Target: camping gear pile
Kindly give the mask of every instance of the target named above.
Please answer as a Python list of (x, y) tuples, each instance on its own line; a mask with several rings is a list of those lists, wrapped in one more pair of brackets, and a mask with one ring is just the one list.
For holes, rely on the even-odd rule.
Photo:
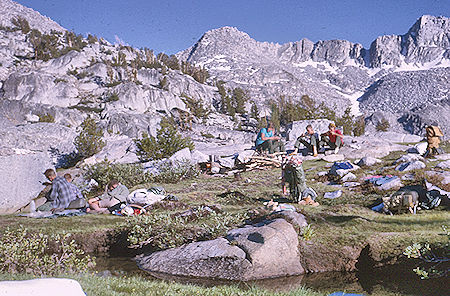
[(165, 200), (172, 200), (170, 201), (179, 200), (174, 196), (166, 193), (165, 189), (162, 187), (152, 187), (148, 189), (139, 189), (135, 190), (128, 195), (126, 202), (119, 203), (108, 209), (112, 214), (122, 216), (136, 216), (145, 214), (147, 212), (147, 208), (156, 203)]
[(225, 157), (219, 157), (211, 154), (208, 162), (201, 165), (202, 169), (208, 174), (223, 176), (238, 174), (242, 172), (258, 169), (263, 170), (272, 167), (280, 168), (282, 165), (282, 156), (286, 154), (285, 152), (278, 152), (270, 155), (264, 154), (260, 154), (253, 150), (246, 150), (241, 153), (236, 153), (233, 155)]

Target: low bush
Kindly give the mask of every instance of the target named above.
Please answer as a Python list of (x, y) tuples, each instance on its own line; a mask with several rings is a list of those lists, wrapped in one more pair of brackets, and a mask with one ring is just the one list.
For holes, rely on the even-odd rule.
[(115, 93), (110, 94), (108, 98), (104, 101), (107, 102), (114, 102), (119, 100), (120, 99), (117, 93), (113, 92)]
[(140, 216), (129, 218), (123, 227), (128, 233), (128, 242), (134, 247), (151, 246), (158, 249), (174, 248), (193, 241), (206, 240), (213, 239), (226, 234), (229, 229), (241, 225), (248, 217), (246, 213), (232, 213), (226, 212), (218, 213), (214, 211), (202, 209), (201, 206), (191, 210), (192, 215), (182, 216), (178, 214), (160, 213), (152, 213), (147, 216)]
[(376, 129), (377, 131), (381, 131), (385, 132), (389, 129), (390, 125), (389, 121), (383, 117), (379, 123), (377, 124)]
[(365, 121), (364, 116), (360, 116), (356, 118), (353, 124), (353, 135), (356, 136), (362, 136), (365, 132)]
[(174, 165), (167, 162), (163, 164), (159, 167), (159, 174), (152, 176), (154, 182), (163, 183), (177, 183), (182, 180), (191, 179), (199, 176), (200, 172), (196, 165), (193, 164), (188, 161), (176, 163), (178, 164)]
[(0, 272), (40, 275), (54, 275), (64, 273), (77, 273), (86, 271), (95, 265), (95, 258), (85, 254), (79, 247), (74, 240), (70, 240), (70, 234), (62, 234), (46, 235), (41, 233), (31, 232), (22, 226), (15, 230), (6, 229), (0, 238)]
[(38, 116), (39, 118), (39, 122), (55, 123), (53, 122), (55, 122), (55, 118), (51, 114), (47, 113), (43, 114), (39, 114)]
[(117, 180), (124, 185), (130, 188), (139, 184), (149, 183), (153, 180), (150, 174), (145, 172), (142, 166), (138, 164), (113, 164), (106, 160), (91, 166), (86, 167), (84, 174), (85, 179), (93, 179), (99, 184), (98, 187), (103, 188), (113, 179)]
[(231, 205), (239, 205), (253, 203), (255, 202), (255, 200), (249, 196), (244, 194), (239, 191), (227, 191), (217, 196), (217, 199), (220, 204)]

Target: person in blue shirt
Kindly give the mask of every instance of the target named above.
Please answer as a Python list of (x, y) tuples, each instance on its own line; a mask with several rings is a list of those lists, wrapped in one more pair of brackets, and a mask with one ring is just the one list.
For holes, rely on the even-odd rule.
[(259, 132), (258, 134), (255, 142), (255, 146), (257, 151), (268, 151), (269, 154), (272, 154), (276, 152), (285, 151), (285, 148), (282, 142), (280, 137), (274, 135), (275, 131), (272, 123), (270, 121), (266, 128), (262, 128)]

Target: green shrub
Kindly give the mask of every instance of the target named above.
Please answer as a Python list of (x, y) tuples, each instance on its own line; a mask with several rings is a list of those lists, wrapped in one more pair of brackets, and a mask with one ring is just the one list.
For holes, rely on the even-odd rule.
[(202, 119), (206, 119), (211, 112), (209, 109), (205, 108), (201, 99), (197, 99), (197, 100), (190, 97), (185, 94), (182, 94), (182, 99), (190, 111), (192, 115), (193, 115), (198, 118)]
[(28, 33), (28, 38), (34, 50), (34, 55), (35, 59), (47, 61), (51, 59), (57, 58), (61, 56), (66, 54), (72, 50), (79, 51), (84, 48), (88, 44), (84, 40), (82, 36), (69, 31), (66, 31), (65, 33), (54, 31), (48, 34), (42, 34), (39, 30), (33, 29)]
[(88, 35), (87, 39), (89, 44), (94, 44), (99, 42), (98, 37), (94, 35), (88, 34)]
[(91, 267), (95, 265), (95, 259), (85, 254), (79, 247), (74, 240), (70, 240), (70, 234), (61, 234), (47, 235), (40, 233), (32, 232), (22, 226), (14, 230), (6, 229), (0, 238), (0, 272), (30, 274), (41, 276), (46, 275), (54, 275), (64, 273), (77, 273), (86, 271)]
[(117, 93), (112, 93), (106, 100), (106, 102), (114, 102), (119, 100), (119, 97)]
[(360, 116), (356, 118), (354, 122), (353, 131), (354, 136), (360, 136), (364, 134), (365, 132), (365, 121), (364, 116)]
[[(423, 279), (438, 278), (443, 277), (447, 277), (449, 272), (448, 265), (446, 267), (446, 262), (450, 261), (449, 255), (449, 247), (448, 242), (442, 250), (433, 250), (429, 243), (420, 244), (416, 242), (406, 248), (403, 253), (408, 258), (413, 258), (421, 260), (420, 265), (413, 269), (414, 272)], [(443, 231), (442, 235), (446, 235), (449, 240), (450, 238), (450, 232), (445, 224), (441, 226)]]
[(138, 164), (113, 164), (106, 160), (105, 160), (94, 165), (86, 167), (84, 174), (85, 179), (94, 179), (99, 185), (97, 186), (101, 189), (105, 187), (113, 178), (117, 180), (124, 185), (130, 188), (139, 184), (149, 183), (153, 180), (151, 175), (145, 172), (142, 166)]
[(117, 56), (112, 58), (112, 62), (111, 65), (117, 67), (121, 67), (126, 68), (127, 66), (126, 56), (124, 52), (119, 51), (117, 55)]
[(165, 61), (165, 65), (169, 68), (173, 70), (180, 70), (180, 65), (178, 60), (176, 56), (174, 55), (172, 55)]
[(195, 164), (190, 163), (189, 161), (184, 161), (186, 162), (181, 161), (174, 165), (167, 162), (163, 164), (159, 167), (159, 174), (153, 176), (153, 181), (159, 183), (177, 183), (182, 180), (191, 179), (199, 176), (200, 172)]
[(87, 117), (81, 125), (82, 130), (80, 131), (79, 135), (75, 138), (74, 143), (75, 147), (80, 155), (84, 158), (89, 157), (101, 151), (101, 149), (105, 146), (105, 142), (102, 140), (103, 132), (92, 117)]
[(377, 131), (381, 131), (385, 132), (389, 129), (390, 125), (389, 121), (383, 117), (379, 123), (377, 124), (376, 129)]
[(156, 138), (145, 133), (143, 133), (142, 139), (133, 139), (137, 147), (137, 152), (138, 158), (142, 161), (156, 160), (172, 156), (176, 152), (184, 148), (188, 148), (192, 151), (195, 147), (192, 141), (189, 137), (184, 137), (179, 134), (174, 124), (169, 119), (163, 118), (160, 123), (160, 127), (157, 133)]
[(221, 97), (220, 104), (220, 113), (227, 114), (234, 117), (237, 113), (242, 114), (246, 113), (245, 106), (246, 102), (250, 100), (248, 92), (239, 87), (232, 89), (226, 89), (224, 86), (225, 81), (217, 81), (216, 86)]
[(354, 117), (351, 113), (351, 109), (352, 108), (348, 107), (344, 110), (344, 112), (343, 116), (339, 118), (336, 122), (337, 125), (343, 127), (343, 134), (347, 135), (351, 135), (353, 130), (354, 123), (353, 121)]
[(38, 116), (39, 118), (39, 122), (44, 122), (53, 123), (55, 122), (55, 118), (49, 113), (45, 113), (47, 114), (39, 114)]
[(116, 80), (105, 84), (106, 87), (113, 87), (118, 85), (122, 83), (121, 81)]
[(188, 75), (192, 77), (198, 82), (204, 84), (209, 77), (210, 77), (209, 73), (206, 68), (200, 67), (195, 66), (184, 60), (181, 64), (181, 70), (183, 73)]
[(336, 122), (336, 114), (334, 110), (328, 107), (323, 103), (316, 105), (315, 101), (307, 95), (303, 95), (299, 102), (294, 102), (292, 98), (284, 96), (280, 96), (277, 100), (269, 100), (267, 104), (271, 111), (271, 120), (277, 128), (279, 126), (288, 124), (294, 121), (325, 118)]
[(255, 200), (249, 196), (242, 193), (243, 192), (237, 191), (227, 191), (223, 193), (216, 196), (217, 199), (220, 204), (231, 205), (239, 205), (253, 203), (255, 202)]
[(257, 105), (253, 100), (251, 104), (250, 116), (255, 119), (258, 120), (259, 120), (260, 116), (259, 118), (259, 109)]
[(27, 20), (26, 19), (19, 16), (17, 16), (11, 20), (13, 25), (18, 29), (22, 31), (23, 34), (26, 34), (30, 32), (31, 30), (30, 26)]
[(67, 80), (62, 78), (55, 78), (53, 82), (56, 84), (62, 82), (67, 83)]
[(209, 133), (205, 133), (201, 132), (201, 136), (202, 136), (208, 139), (212, 139), (216, 137), (215, 136)]
[(191, 209), (192, 213), (191, 215), (182, 216), (178, 214), (162, 213), (154, 212), (147, 216), (138, 216), (129, 218), (124, 226), (124, 230), (128, 232), (128, 240), (132, 247), (141, 247), (145, 245), (149, 245), (158, 249), (174, 248), (193, 241), (206, 240), (213, 239), (225, 235), (229, 229), (243, 224), (248, 217), (247, 213), (233, 213), (225, 212), (219, 213), (205, 209), (204, 205)]
[(307, 225), (307, 226), (302, 228), (300, 234), (302, 238), (306, 241), (312, 240), (311, 239), (315, 236), (316, 236), (315, 230), (310, 226), (312, 225)]
[(160, 85), (158, 85), (160, 89), (167, 90), (168, 90), (168, 81), (167, 76), (164, 76), (160, 79), (159, 84)]
[(75, 67), (74, 69), (68, 70), (67, 71), (67, 75), (71, 75), (76, 76), (78, 75), (78, 71)]

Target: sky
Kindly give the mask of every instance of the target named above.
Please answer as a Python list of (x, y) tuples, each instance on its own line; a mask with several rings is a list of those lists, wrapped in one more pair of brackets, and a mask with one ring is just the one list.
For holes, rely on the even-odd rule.
[(79, 34), (94, 34), (114, 43), (117, 36), (127, 44), (136, 47), (147, 47), (157, 52), (172, 54), (192, 46), (206, 31), (225, 26), (233, 26), (245, 32), (258, 41), (284, 43), (307, 38), (315, 42), (320, 40), (343, 39), (362, 44), (365, 48), (369, 48), (372, 41), (380, 35), (405, 34), (419, 17), (425, 14), (450, 17), (450, 0), (285, 0), (176, 0), (102, 0), (15, 0), (21, 4), (31, 8), (49, 17), (64, 27)]

